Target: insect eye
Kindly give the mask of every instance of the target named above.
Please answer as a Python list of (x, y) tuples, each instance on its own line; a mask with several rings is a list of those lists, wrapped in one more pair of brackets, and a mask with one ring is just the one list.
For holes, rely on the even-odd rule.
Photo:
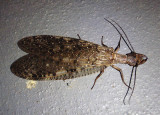
[(146, 62), (148, 58), (146, 58), (148, 57), (144, 55), (141, 60), (140, 64), (142, 64)]
[(148, 58), (145, 56), (143, 56), (143, 60), (146, 61), (147, 61)]
[(143, 63), (147, 61), (148, 58), (145, 56), (144, 57), (143, 55), (142, 60)]

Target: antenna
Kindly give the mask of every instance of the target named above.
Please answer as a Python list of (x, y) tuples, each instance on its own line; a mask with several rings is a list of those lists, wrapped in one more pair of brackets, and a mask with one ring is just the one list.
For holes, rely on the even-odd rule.
[(134, 52), (134, 49), (131, 43), (128, 38), (127, 34), (126, 34), (121, 26), (115, 21), (111, 19), (122, 31), (126, 38), (132, 49)]
[[(117, 23), (113, 20), (111, 21), (115, 22), (115, 23), (122, 31), (127, 39), (127, 41), (126, 41), (121, 33), (115, 25), (110, 21), (108, 20), (109, 19), (103, 18), (112, 25), (117, 31), (120, 35), (120, 37), (121, 35), (124, 42), (125, 42), (127, 46), (130, 50), (132, 52), (134, 52), (134, 50), (127, 36), (124, 31), (118, 24), (119, 23)], [(129, 44), (127, 42), (128, 40)], [(130, 45), (130, 46), (129, 47), (129, 45)]]

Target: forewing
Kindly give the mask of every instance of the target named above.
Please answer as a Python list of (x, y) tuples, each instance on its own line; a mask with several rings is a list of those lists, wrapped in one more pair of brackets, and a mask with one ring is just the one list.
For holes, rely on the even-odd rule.
[(20, 58), (14, 62), (11, 66), (11, 71), (17, 76), (25, 79), (32, 80), (62, 80), (69, 79), (86, 75), (94, 73), (100, 71), (100, 70), (105, 67), (98, 67), (90, 65), (85, 66), (87, 67), (82, 67), (82, 65), (80, 65), (73, 60), (74, 61), (70, 61), (66, 62), (58, 59), (45, 56), (41, 56), (29, 54)]
[(21, 39), (18, 43), (18, 46), (24, 51), (28, 53), (40, 55), (55, 55), (56, 53), (71, 52), (73, 53), (81, 50), (86, 50), (88, 48), (93, 48), (98, 46), (98, 45), (91, 42), (86, 41), (78, 39), (67, 37), (58, 36), (46, 35), (40, 35), (36, 36), (32, 36)]

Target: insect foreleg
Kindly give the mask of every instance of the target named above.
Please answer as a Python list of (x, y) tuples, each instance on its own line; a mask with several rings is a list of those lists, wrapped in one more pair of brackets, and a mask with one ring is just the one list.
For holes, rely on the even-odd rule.
[(112, 65), (110, 66), (120, 72), (121, 77), (122, 81), (125, 85), (131, 89), (133, 89), (125, 83), (123, 73), (121, 69), (116, 66)]
[(91, 90), (92, 90), (98, 78), (104, 73), (104, 69), (103, 68), (100, 72), (100, 73), (96, 78), (92, 87), (91, 86)]
[(120, 39), (117, 46), (114, 51), (115, 51), (116, 54), (120, 48), (120, 44), (122, 36), (120, 36)]

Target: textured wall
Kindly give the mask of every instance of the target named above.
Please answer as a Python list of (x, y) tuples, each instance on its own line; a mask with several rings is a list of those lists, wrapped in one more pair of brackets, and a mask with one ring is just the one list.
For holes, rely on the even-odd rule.
[[(42, 2), (35, 0), (30, 1), (24, 0), (21, 3), (19, 0), (1, 1), (0, 6), (0, 46), (1, 50), (0, 63), (0, 115), (9, 115), (13, 114), (18, 115), (38, 115), (42, 114), (57, 115), (130, 115), (155, 115), (160, 114), (159, 104), (160, 106), (160, 70), (159, 72), (160, 59), (160, 6), (159, 8), (160, 1), (156, 0), (152, 1), (146, 0), (141, 1), (137, 0), (130, 0), (126, 1), (122, 0), (92, 0), (94, 1), (86, 0), (77, 0), (76, 2), (71, 0), (57, 0), (56, 2), (47, 0)], [(75, 79), (63, 81), (42, 81), (37, 84), (35, 88), (29, 89), (26, 88), (26, 84), (27, 80), (19, 78), (12, 74), (10, 70), (11, 63), (25, 54), (25, 53), (18, 48), (17, 41), (26, 36), (46, 34), (49, 35), (59, 35), (78, 38), (76, 34), (80, 34), (81, 38), (95, 43), (100, 44), (101, 36), (103, 35), (105, 44), (111, 47), (116, 47), (119, 39), (119, 36), (112, 26), (104, 20), (105, 16), (115, 20), (123, 27), (136, 51), (147, 55), (149, 59), (144, 65), (139, 66), (137, 73), (137, 79), (135, 91), (130, 104), (124, 105), (122, 101), (127, 89), (127, 88), (121, 81), (119, 72), (109, 67), (106, 69), (104, 74), (98, 80), (93, 90), (90, 90), (94, 80), (98, 73)], [(122, 65), (118, 65), (123, 70), (126, 82), (129, 80), (131, 69), (128, 65)], [(120, 51), (119, 52), (123, 54), (129, 52), (127, 46), (122, 42)], [(70, 83), (68, 87), (66, 83)]]

